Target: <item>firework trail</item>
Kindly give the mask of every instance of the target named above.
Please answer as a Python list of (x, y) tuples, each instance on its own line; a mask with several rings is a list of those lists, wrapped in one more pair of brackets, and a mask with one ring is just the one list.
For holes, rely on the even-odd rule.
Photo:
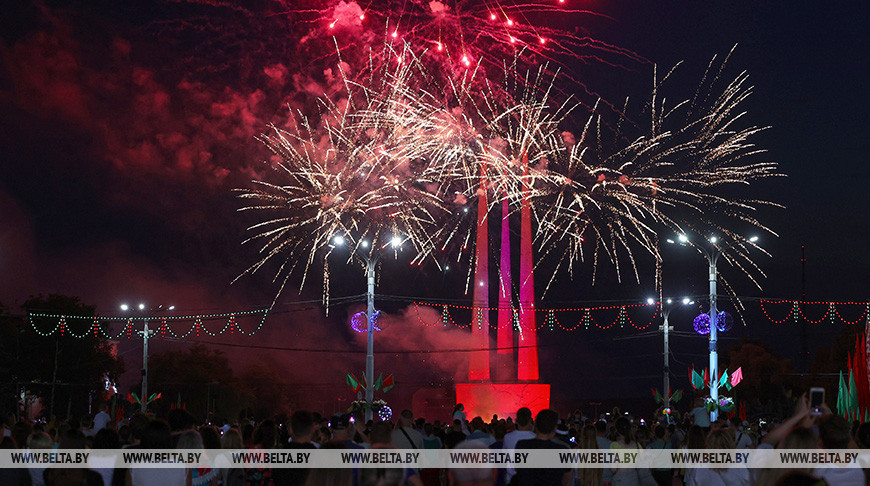
[[(255, 188), (240, 190), (240, 197), (250, 203), (240, 210), (258, 212), (261, 220), (248, 229), (254, 234), (245, 242), (260, 241), (261, 258), (243, 273), (254, 273), (269, 261), (281, 262), (275, 277), (282, 279), (281, 291), (297, 265), (301, 265), (303, 283), (316, 256), (339, 246), (351, 247), (350, 260), (357, 251), (363, 254), (408, 242), (416, 250), (412, 262), (420, 262), (431, 256), (435, 245), (432, 236), (447, 209), (442, 193), (447, 165), (454, 147), (443, 142), (452, 139), (453, 124), (434, 96), (422, 90), (414, 80), (425, 81), (426, 73), (410, 49), (395, 51), (388, 45), (385, 54), (398, 59), (391, 69), (372, 69), (372, 77), (354, 82), (344, 76), (347, 97), (336, 103), (326, 97), (320, 98), (323, 110), (316, 126), (312, 119), (299, 114), (299, 123), (290, 131), (276, 127), (260, 138), (274, 154), (270, 162), (278, 175), (268, 180), (254, 181)], [(328, 299), (328, 269), (324, 266), (324, 297)]]
[[(726, 258), (750, 276), (761, 273), (747, 252), (753, 244), (731, 229), (737, 224), (769, 231), (753, 214), (765, 202), (723, 196), (723, 187), (777, 175), (775, 163), (742, 163), (757, 152), (750, 140), (761, 128), (735, 128), (743, 115), (739, 108), (751, 91), (744, 73), (720, 89), (723, 65), (711, 63), (695, 97), (668, 106), (662, 93), (671, 73), (654, 81), (652, 95), (644, 108), (645, 123), (627, 116), (628, 106), (616, 108), (601, 99), (589, 105), (565, 93), (561, 79), (573, 80), (573, 71), (558, 67), (566, 58), (608, 63), (607, 55), (638, 64), (646, 61), (627, 51), (534, 25), (534, 15), (563, 12), (558, 5), (481, 2), (340, 2), (308, 9), (288, 8), (273, 15), (290, 16), (309, 29), (297, 44), (318, 62), (337, 67), (342, 87), (319, 96), (319, 113), (297, 114), (298, 122), (288, 128), (275, 127), (261, 139), (274, 154), (272, 164), (278, 176), (255, 181), (256, 187), (240, 194), (250, 204), (242, 209), (266, 216), (249, 229), (261, 246), (261, 258), (244, 273), (254, 273), (270, 261), (279, 262), (280, 295), (291, 273), (299, 266), (304, 281), (317, 255), (329, 254), (340, 236), (354, 255), (396, 238), (414, 245), (413, 264), (429, 259), (439, 262), (441, 251), (471, 261), (477, 197), (485, 190), (491, 210), (508, 200), (517, 211), (525, 189), (531, 199), (540, 261), (552, 256), (570, 272), (591, 253), (594, 283), (600, 261), (609, 259), (621, 279), (625, 262), (639, 281), (635, 252), (639, 249), (658, 258), (658, 234), (664, 229), (721, 234), (739, 242)], [(328, 299), (328, 267), (324, 264), (324, 296)]]
[[(375, 50), (375, 64), (389, 64), (391, 59), (377, 55), (383, 44), (392, 44), (396, 52), (408, 48), (423, 62), (440, 86), (467, 76), (470, 69), (475, 71), (474, 84), (483, 89), (486, 80), (497, 80), (504, 72), (504, 63), (515, 62), (526, 69), (546, 66), (561, 70), (568, 87), (556, 87), (574, 93), (583, 90), (593, 100), (599, 97), (580, 73), (587, 65), (608, 66), (618, 72), (635, 71), (652, 63), (636, 53), (598, 40), (588, 35), (582, 25), (590, 18), (609, 18), (593, 11), (579, 8), (570, 0), (443, 0), (310, 0), (306, 1), (282, 0), (247, 5), (205, 0), (188, 0), (202, 6), (200, 15), (180, 14), (178, 20), (161, 22), (152, 28), (158, 36), (176, 36), (192, 50), (185, 60), (198, 60), (205, 75), (229, 71), (246, 80), (257, 75), (257, 68), (281, 69), (297, 64), (294, 77), (318, 79), (320, 72), (335, 64), (338, 56), (351, 67), (352, 77), (362, 75)], [(556, 25), (570, 25), (573, 31), (564, 30)]]
[(317, 9), (288, 9), (288, 12), (308, 13), (309, 17), (306, 21), (311, 27), (311, 36), (340, 35), (346, 30), (357, 31), (361, 29), (369, 34), (364, 40), (374, 39), (407, 43), (417, 53), (426, 51), (441, 60), (442, 65), (452, 64), (461, 70), (481, 60), (489, 68), (499, 70), (504, 60), (512, 58), (522, 51), (522, 59), (532, 65), (554, 60), (561, 63), (565, 60), (615, 64), (646, 61), (640, 56), (628, 50), (593, 39), (548, 26), (554, 16), (604, 16), (592, 11), (568, 7), (565, 1), (545, 1), (469, 0), (461, 1), (413, 0), (347, 1), (342, 0)]
[[(776, 203), (760, 200), (746, 200), (727, 194), (725, 187), (748, 184), (754, 180), (781, 175), (773, 162), (744, 162), (761, 151), (750, 140), (764, 128), (753, 126), (737, 128), (744, 114), (740, 106), (752, 93), (744, 72), (720, 89), (721, 75), (728, 58), (717, 66), (714, 57), (694, 97), (670, 106), (666, 105), (662, 93), (673, 70), (660, 80), (655, 78), (651, 97), (645, 108), (649, 119), (647, 132), (621, 145), (619, 141), (629, 134), (626, 128), (608, 138), (602, 126), (601, 115), (594, 110), (577, 136), (568, 131), (560, 133), (564, 147), (538, 180), (536, 220), (539, 228), (537, 243), (543, 248), (569, 248), (558, 259), (558, 266), (566, 264), (570, 273), (574, 263), (584, 260), (584, 246), (592, 248), (593, 273), (603, 255), (614, 265), (619, 277), (621, 259), (627, 258), (636, 280), (640, 281), (633, 248), (640, 248), (659, 259), (659, 233), (665, 230), (684, 232), (688, 230), (704, 235), (718, 234), (736, 243), (725, 256), (758, 285), (757, 275), (764, 275), (748, 254), (749, 247), (761, 249), (734, 227), (774, 232), (755, 217), (758, 207)], [(621, 128), (630, 124), (616, 123)]]

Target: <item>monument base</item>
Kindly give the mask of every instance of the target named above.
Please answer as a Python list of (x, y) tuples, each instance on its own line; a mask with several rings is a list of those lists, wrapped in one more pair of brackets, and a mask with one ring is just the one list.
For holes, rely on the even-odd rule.
[(515, 417), (518, 409), (525, 406), (532, 410), (533, 417), (538, 411), (549, 408), (550, 402), (550, 385), (537, 383), (456, 383), (456, 403), (463, 403), (468, 421), (477, 416), (482, 417), (485, 422), (489, 422), (493, 415), (497, 414), (500, 418)]

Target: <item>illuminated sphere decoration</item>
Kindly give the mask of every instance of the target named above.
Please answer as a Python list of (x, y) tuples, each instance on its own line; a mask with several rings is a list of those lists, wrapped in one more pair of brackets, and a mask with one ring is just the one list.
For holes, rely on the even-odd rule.
[(388, 421), (392, 417), (393, 413), (392, 409), (389, 406), (385, 405), (378, 410), (378, 414), (379, 418), (383, 421)]
[(705, 314), (700, 314), (694, 319), (693, 323), (694, 331), (701, 335), (706, 335), (710, 333), (710, 320), (709, 315)]
[(718, 312), (717, 323), (717, 329), (721, 332), (726, 332), (732, 329), (733, 323), (733, 319), (731, 315), (724, 311)]
[[(352, 316), (351, 321), (351, 326), (353, 330), (359, 333), (363, 333), (367, 332), (367, 316), (365, 312), (358, 312)], [(374, 332), (375, 331), (381, 331), (381, 329), (377, 326), (377, 322), (380, 311), (376, 310), (373, 315), (372, 322)]]
[[(699, 314), (694, 320), (693, 325), (696, 332), (701, 335), (706, 335), (710, 333), (710, 319), (708, 314)], [(726, 332), (732, 329), (733, 323), (733, 318), (729, 313), (722, 311), (717, 314), (717, 329), (721, 332)]]

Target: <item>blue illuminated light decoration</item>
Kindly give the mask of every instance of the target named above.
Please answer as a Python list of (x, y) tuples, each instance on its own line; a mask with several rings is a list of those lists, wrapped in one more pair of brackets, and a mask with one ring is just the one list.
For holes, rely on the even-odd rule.
[[(708, 314), (700, 314), (694, 319), (693, 324), (694, 330), (701, 335), (706, 335), (710, 333), (710, 319)], [(731, 315), (724, 311), (720, 311), (717, 316), (717, 330), (721, 332), (726, 332), (732, 329), (733, 323), (733, 319)]]
[(385, 405), (378, 410), (378, 414), (379, 418), (383, 421), (389, 421), (393, 414), (392, 410), (389, 406)]
[(717, 329), (721, 332), (726, 332), (731, 330), (733, 323), (733, 319), (731, 315), (724, 311), (718, 312), (717, 323)]
[[(351, 326), (353, 330), (359, 333), (363, 333), (367, 332), (367, 317), (365, 312), (358, 312), (352, 316), (351, 321)], [(377, 321), (379, 316), (380, 310), (375, 310), (372, 319), (373, 331), (382, 331), (377, 325)]]
[(705, 314), (700, 314), (694, 319), (693, 324), (694, 329), (698, 334), (702, 335), (706, 335), (710, 333), (710, 320), (709, 315)]

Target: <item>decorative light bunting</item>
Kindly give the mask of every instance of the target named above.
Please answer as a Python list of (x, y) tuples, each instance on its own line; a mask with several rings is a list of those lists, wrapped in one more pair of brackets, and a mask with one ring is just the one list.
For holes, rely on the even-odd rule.
[[(254, 336), (262, 327), (268, 314), (268, 309), (258, 310), (202, 315), (146, 317), (74, 316), (36, 313), (28, 314), (28, 319), (33, 330), (42, 337), (49, 337), (56, 333), (61, 336), (69, 335), (75, 338), (93, 337), (97, 338), (101, 335), (108, 339), (117, 339), (121, 337), (132, 338), (134, 334), (138, 335), (142, 332), (134, 329), (134, 321), (160, 321), (160, 326), (154, 331), (156, 337), (182, 339), (194, 333), (199, 337), (203, 332), (212, 337), (222, 335), (226, 332), (233, 334), (237, 332), (246, 336)], [(257, 315), (263, 313), (258, 326), (249, 332), (242, 329), (235, 320), (239, 316)], [(92, 324), (81, 334), (74, 333), (68, 324), (66, 320), (92, 320)], [(183, 321), (193, 320), (191, 327), (183, 334), (176, 333), (169, 325), (169, 321)], [(101, 321), (115, 322), (124, 321), (124, 327), (115, 335), (110, 334), (100, 325)], [(39, 329), (36, 324), (35, 319), (57, 319), (57, 323), (53, 329), (46, 332)], [(202, 321), (214, 320), (227, 319), (226, 323), (220, 331), (212, 332), (204, 325)]]
[[(564, 331), (574, 331), (584, 327), (587, 331), (593, 323), (598, 329), (607, 330), (618, 326), (623, 329), (626, 324), (637, 330), (644, 330), (650, 328), (660, 315), (660, 307), (656, 305), (651, 319), (645, 324), (635, 323), (629, 315), (629, 309), (648, 308), (650, 304), (634, 304), (632, 305), (609, 306), (582, 308), (545, 309), (537, 308), (533, 311), (545, 314), (543, 319), (536, 319), (537, 324), (535, 330), (554, 330), (558, 328)], [(483, 308), (479, 307), (441, 304), (441, 318), (438, 324), (426, 322), (420, 314), (420, 306), (435, 308), (439, 304), (429, 304), (422, 302), (414, 302), (414, 309), (416, 317), (421, 324), (427, 326), (440, 326), (447, 327), (452, 326), (464, 329), (470, 328), (475, 322), (470, 322), (466, 324), (458, 323), (452, 318), (449, 307), (460, 310), (469, 310), (476, 315), (476, 320), (482, 326), (486, 325), (491, 329), (496, 329), (497, 325), (484, 318), (488, 313), (499, 308)], [(613, 321), (605, 325), (594, 319), (592, 315), (593, 311), (603, 311), (618, 309), (618, 313)], [(563, 325), (556, 316), (556, 312), (582, 312), (582, 318), (572, 325)], [(513, 308), (515, 331), (518, 327), (518, 309)]]
[[(799, 301), (774, 300), (761, 299), (760, 306), (764, 314), (771, 323), (778, 324), (783, 324), (790, 320), (796, 323), (802, 319), (811, 324), (819, 324), (827, 320), (833, 324), (839, 321), (847, 325), (856, 325), (864, 323), (867, 318), (870, 311), (870, 302), (859, 302), (849, 301), (845, 302)], [(768, 311), (764, 304), (788, 304), (791, 306), (789, 311), (783, 319), (774, 319)], [(855, 321), (849, 321), (842, 317), (838, 306), (863, 306), (863, 312)], [(809, 319), (805, 313), (804, 308), (813, 305), (823, 305), (827, 307), (822, 317), (816, 320)]]

